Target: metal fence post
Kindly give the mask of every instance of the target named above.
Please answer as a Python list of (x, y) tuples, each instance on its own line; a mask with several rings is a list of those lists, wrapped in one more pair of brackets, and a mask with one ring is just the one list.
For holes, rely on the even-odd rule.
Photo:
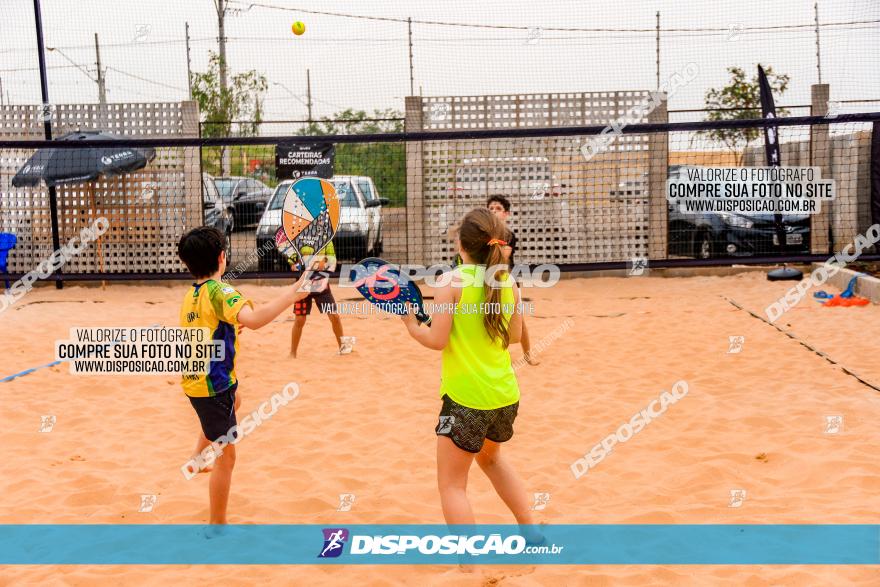
[[(411, 264), (428, 263), (425, 252), (424, 215), (424, 163), (423, 152), (424, 146), (422, 142), (406, 141), (406, 171), (407, 183), (406, 206), (407, 262)], [(423, 101), (421, 96), (407, 96), (405, 100), (405, 115), (404, 128), (405, 132), (418, 132), (424, 128), (423, 117)]]
[[(839, 198), (837, 201), (823, 204), (821, 213), (815, 214), (812, 218), (810, 251), (814, 254), (831, 254), (834, 237), (831, 220), (832, 216), (832, 208), (841, 205)], [(831, 178), (831, 145), (828, 125), (810, 125), (810, 166), (819, 167), (823, 178)], [(828, 104), (830, 93), (830, 86), (826, 84), (812, 84), (811, 89), (811, 116), (825, 116), (828, 112)]]
[[(666, 195), (666, 183), (668, 172), (668, 162), (669, 152), (668, 133), (662, 132), (649, 135), (649, 230), (648, 255), (649, 259), (665, 259), (668, 255), (668, 209)], [(663, 98), (648, 115), (648, 123), (668, 123), (668, 104), (667, 97), (663, 93)]]

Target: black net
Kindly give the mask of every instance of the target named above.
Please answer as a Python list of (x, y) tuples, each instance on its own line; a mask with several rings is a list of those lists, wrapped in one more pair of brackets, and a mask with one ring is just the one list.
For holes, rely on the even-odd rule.
[[(412, 99), (405, 133), (139, 140), (103, 133), (70, 133), (55, 141), (7, 141), (0, 143), (0, 231), (16, 239), (7, 263), (11, 274), (24, 274), (46, 264), (57, 248), (66, 251), (61, 272), (71, 278), (124, 278), (186, 276), (175, 247), (183, 232), (200, 225), (216, 226), (228, 236), (229, 277), (289, 276), (290, 267), (274, 247), (286, 192), (300, 174), (328, 177), (338, 195), (341, 213), (334, 244), (338, 261), (351, 264), (367, 256), (380, 256), (391, 262), (430, 266), (450, 263), (455, 255), (450, 229), (469, 210), (495, 200), (510, 208), (509, 225), (517, 237), (516, 262), (529, 265), (554, 264), (566, 269), (624, 268), (642, 259), (654, 266), (798, 261), (822, 257), (842, 248), (871, 225), (871, 137), (876, 114), (781, 119), (774, 125), (756, 119), (707, 123), (639, 123), (619, 126), (566, 126), (565, 122), (532, 120), (527, 129), (434, 129), (456, 116), (468, 116), (466, 107), (437, 108), (431, 100)], [(772, 190), (764, 141), (765, 126), (777, 132), (782, 168), (799, 172), (781, 184), (832, 187), (813, 198), (788, 198), (790, 209), (782, 208)], [(713, 198), (694, 186), (725, 183), (718, 170), (753, 169), (765, 174), (732, 183), (753, 189), (752, 209), (742, 204), (748, 198)], [(672, 183), (692, 197), (670, 198)]]

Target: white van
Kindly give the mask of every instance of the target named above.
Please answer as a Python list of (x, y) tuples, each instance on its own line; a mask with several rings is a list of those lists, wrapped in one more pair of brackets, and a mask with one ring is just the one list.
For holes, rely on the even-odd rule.
[[(338, 260), (358, 260), (368, 256), (381, 256), (383, 247), (381, 228), (381, 206), (388, 204), (388, 199), (379, 197), (373, 180), (367, 176), (336, 175), (329, 180), (334, 186), (340, 201), (340, 223), (333, 241)], [(257, 226), (256, 237), (257, 250), (269, 249), (260, 256), (259, 271), (287, 270), (287, 264), (274, 249), (274, 236), (281, 224), (282, 210), (285, 196), (293, 180), (285, 180), (278, 184)]]

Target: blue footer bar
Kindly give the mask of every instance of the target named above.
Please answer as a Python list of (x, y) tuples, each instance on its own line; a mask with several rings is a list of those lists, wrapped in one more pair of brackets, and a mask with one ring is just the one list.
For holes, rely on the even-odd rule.
[(442, 525), (382, 525), (232, 525), (223, 527), (194, 525), (0, 525), (0, 564), (459, 564), (557, 564), (580, 565), (605, 564), (694, 564), (727, 565), (790, 564), (880, 565), (880, 525), (555, 525), (524, 527), (509, 525), (450, 526)]

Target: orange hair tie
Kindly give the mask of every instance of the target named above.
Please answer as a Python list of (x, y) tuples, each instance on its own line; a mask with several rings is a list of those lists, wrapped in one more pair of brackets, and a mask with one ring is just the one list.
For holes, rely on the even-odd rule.
[(494, 245), (505, 246), (508, 244), (507, 242), (502, 240), (493, 238), (489, 241), (488, 242), (489, 247), (490, 246)]

